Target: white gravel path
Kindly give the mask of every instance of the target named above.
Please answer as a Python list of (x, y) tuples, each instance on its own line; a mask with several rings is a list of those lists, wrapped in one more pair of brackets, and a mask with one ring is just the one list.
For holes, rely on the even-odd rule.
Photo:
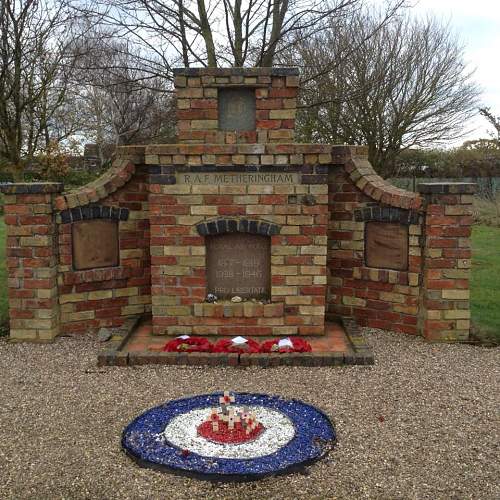
[[(90, 338), (63, 338), (51, 345), (10, 344), (0, 339), (0, 499), (142, 498), (147, 499), (207, 498), (250, 499), (262, 498), (415, 499), (500, 499), (499, 476), (499, 350), (460, 345), (427, 345), (421, 339), (367, 331), (367, 336), (375, 351), (375, 367), (246, 369), (171, 367), (96, 368), (96, 352), (101, 347)], [(139, 468), (120, 451), (120, 435), (124, 426), (139, 413), (169, 399), (224, 389), (274, 393), (315, 404), (328, 413), (336, 424), (339, 440), (337, 448), (327, 459), (312, 466), (308, 475), (293, 475), (267, 479), (253, 483), (217, 485)]]

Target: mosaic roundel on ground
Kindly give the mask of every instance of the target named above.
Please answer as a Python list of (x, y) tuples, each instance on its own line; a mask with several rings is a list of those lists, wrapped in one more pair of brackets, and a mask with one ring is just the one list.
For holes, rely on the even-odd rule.
[(231, 394), (233, 405), (216, 408), (228, 393), (215, 393), (171, 401), (147, 411), (131, 422), (125, 429), (122, 436), (122, 445), (127, 454), (143, 466), (183, 473), (209, 479), (237, 479), (246, 480), (290, 471), (312, 463), (325, 455), (335, 442), (335, 431), (328, 417), (318, 409), (300, 401), (283, 399), (279, 397), (260, 394), (237, 393)]

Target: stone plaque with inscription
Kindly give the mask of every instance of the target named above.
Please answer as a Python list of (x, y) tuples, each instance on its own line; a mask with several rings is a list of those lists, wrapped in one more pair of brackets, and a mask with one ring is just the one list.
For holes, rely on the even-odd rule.
[(406, 270), (408, 267), (408, 226), (396, 223), (374, 222), (366, 222), (366, 235), (365, 247), (366, 265), (369, 267), (399, 270)]
[(95, 268), (117, 266), (119, 262), (118, 221), (97, 219), (75, 222), (72, 226), (73, 254), (73, 267), (77, 270), (82, 270)]
[(256, 129), (256, 103), (255, 90), (250, 88), (235, 88), (233, 89), (219, 89), (218, 94), (218, 122), (219, 130), (230, 131), (251, 131)]
[(243, 298), (249, 298), (266, 299), (270, 297), (270, 237), (243, 233), (230, 233), (206, 237), (207, 251), (206, 261), (207, 265), (208, 293), (212, 293), (223, 299), (228, 299), (234, 296), (239, 296)]
[(176, 182), (179, 184), (197, 184), (220, 185), (235, 185), (239, 184), (254, 185), (283, 184), (295, 185), (300, 183), (300, 174), (287, 172), (245, 172), (241, 173), (235, 172), (191, 172), (187, 173), (176, 173)]

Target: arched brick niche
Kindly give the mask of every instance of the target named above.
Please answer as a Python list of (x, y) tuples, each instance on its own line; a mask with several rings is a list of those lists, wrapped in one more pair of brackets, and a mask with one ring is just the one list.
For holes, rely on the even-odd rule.
[(196, 227), (199, 235), (204, 236), (210, 236), (228, 233), (246, 233), (265, 236), (273, 236), (280, 233), (281, 227), (277, 224), (261, 220), (257, 220), (244, 218), (237, 219), (227, 218), (219, 218), (215, 220), (207, 221), (197, 224)]

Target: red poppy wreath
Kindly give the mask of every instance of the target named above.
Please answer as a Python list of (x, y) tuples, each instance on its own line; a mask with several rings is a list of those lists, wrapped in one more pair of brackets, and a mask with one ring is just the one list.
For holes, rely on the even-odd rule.
[(240, 354), (247, 353), (257, 353), (260, 351), (260, 347), (259, 343), (252, 339), (237, 336), (239, 337), (230, 338), (226, 339), (225, 338), (221, 339), (215, 344), (213, 348), (213, 352), (222, 353), (236, 353)]
[(302, 338), (288, 337), (286, 338), (269, 340), (262, 343), (260, 352), (265, 353), (281, 353), (304, 352), (311, 352), (312, 349), (310, 344)]
[(183, 335), (172, 340), (166, 343), (162, 351), (173, 352), (211, 352), (212, 348), (212, 344), (204, 337), (192, 337), (185, 335)]

